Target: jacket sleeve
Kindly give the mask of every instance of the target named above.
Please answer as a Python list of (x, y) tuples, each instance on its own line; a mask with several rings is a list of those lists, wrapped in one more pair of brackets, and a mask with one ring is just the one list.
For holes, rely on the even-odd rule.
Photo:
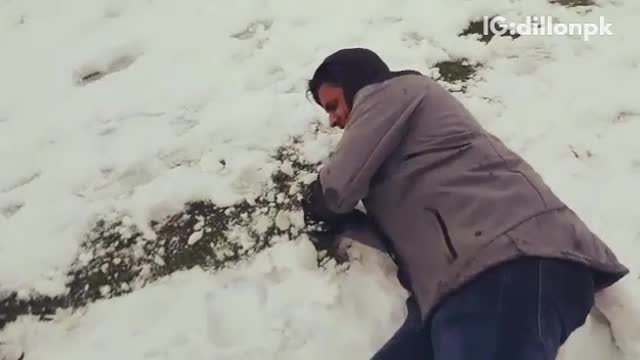
[(383, 83), (363, 88), (357, 96), (351, 114), (351, 118), (335, 151), (320, 172), (319, 176), (322, 189), (324, 206), (336, 214), (342, 214), (351, 211), (357, 204), (368, 195), (371, 180), (385, 160), (396, 148), (406, 134), (408, 126), (408, 120), (423, 98), (423, 91), (414, 89), (405, 88), (391, 83)]

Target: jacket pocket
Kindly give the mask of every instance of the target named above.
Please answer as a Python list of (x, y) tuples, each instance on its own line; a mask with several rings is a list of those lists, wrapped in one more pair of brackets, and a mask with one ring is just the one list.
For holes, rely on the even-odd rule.
[(429, 208), (424, 208), (428, 211), (432, 213), (435, 217), (437, 221), (441, 231), (445, 245), (452, 260), (456, 260), (458, 258), (458, 254), (454, 246), (449, 233), (447, 225), (439, 211), (435, 209)]

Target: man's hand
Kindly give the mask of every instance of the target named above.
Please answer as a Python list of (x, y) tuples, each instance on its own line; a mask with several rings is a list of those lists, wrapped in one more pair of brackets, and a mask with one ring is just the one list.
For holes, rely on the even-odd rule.
[(345, 214), (337, 214), (332, 212), (326, 207), (324, 203), (321, 184), (319, 180), (315, 180), (303, 190), (302, 205), (307, 234), (311, 237), (315, 247), (319, 251), (325, 250), (333, 254), (337, 254), (339, 244), (336, 242), (340, 234), (353, 227), (362, 225), (368, 221), (367, 215), (360, 211), (355, 209), (349, 213)]
[(339, 221), (342, 216), (341, 214), (337, 214), (331, 211), (326, 205), (322, 188), (319, 177), (306, 187), (303, 192), (302, 207), (304, 212), (305, 222), (317, 223), (322, 222), (335, 225)]
[(304, 189), (303, 193), (302, 206), (305, 222), (309, 226), (319, 226), (330, 232), (338, 232), (347, 224), (360, 223), (366, 221), (367, 217), (364, 213), (355, 209), (349, 213), (343, 214), (335, 213), (328, 208), (324, 200), (322, 188), (320, 181), (316, 179)]

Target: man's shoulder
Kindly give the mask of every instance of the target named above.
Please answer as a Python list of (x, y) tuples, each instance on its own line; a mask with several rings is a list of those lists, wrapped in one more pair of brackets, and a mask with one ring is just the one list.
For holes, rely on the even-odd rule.
[(434, 80), (425, 75), (418, 73), (406, 73), (397, 75), (377, 84), (373, 84), (370, 91), (381, 90), (390, 91), (390, 92), (403, 90), (410, 91), (419, 91), (425, 89), (433, 84)]
[(426, 76), (421, 74), (416, 74), (410, 73), (396, 76), (381, 82), (369, 85), (361, 89), (356, 95), (354, 100), (354, 104), (371, 102), (386, 101), (395, 102), (404, 99), (414, 99), (425, 94), (433, 84), (433, 80)]
[(387, 83), (388, 88), (394, 91), (402, 90), (411, 92), (412, 91), (423, 91), (433, 84), (433, 80), (427, 76), (419, 73), (416, 74), (411, 73), (398, 75), (387, 80), (382, 84)]

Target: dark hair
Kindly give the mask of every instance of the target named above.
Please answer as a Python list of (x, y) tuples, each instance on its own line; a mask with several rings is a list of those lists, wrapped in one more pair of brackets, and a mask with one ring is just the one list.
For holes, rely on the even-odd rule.
[(381, 82), (396, 76), (408, 74), (421, 74), (415, 70), (391, 71), (387, 65), (380, 57), (380, 56), (371, 50), (363, 48), (345, 48), (337, 51), (326, 58), (319, 66), (314, 73), (312, 78), (308, 82), (307, 94), (312, 94), (315, 102), (320, 105), (318, 90), (323, 83), (330, 84), (341, 87), (344, 91), (346, 103), (350, 109), (352, 107), (354, 98), (357, 92), (364, 87), (371, 84)]

